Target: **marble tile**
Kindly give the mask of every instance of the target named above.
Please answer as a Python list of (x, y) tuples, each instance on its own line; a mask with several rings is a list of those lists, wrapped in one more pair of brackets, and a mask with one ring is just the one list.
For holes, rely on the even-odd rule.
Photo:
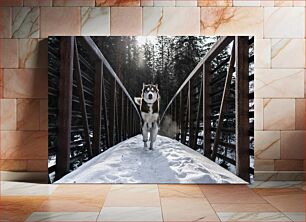
[(255, 6), (259, 7), (261, 3), (261, 1), (259, 0), (233, 0), (233, 5), (234, 7), (245, 6), (252, 7), (250, 6)]
[[(304, 68), (305, 66), (305, 40), (303, 39), (272, 39), (272, 68)], [(294, 59), (291, 59), (292, 55), (294, 55)]]
[(142, 31), (142, 8), (140, 7), (112, 7), (111, 10), (111, 35), (141, 35)]
[(52, 0), (23, 0), (24, 2), (24, 6), (52, 6)]
[(221, 203), (228, 204), (236, 204), (240, 203), (251, 204), (251, 203), (256, 204), (266, 203), (266, 201), (264, 200), (257, 194), (252, 190), (245, 185), (200, 185), (200, 187), (204, 195), (208, 200), (211, 204), (217, 204)]
[(0, 97), (2, 100), (3, 96), (3, 69), (0, 69)]
[(40, 101), (37, 99), (18, 99), (17, 102), (17, 130), (39, 130), (39, 115)]
[[(304, 98), (304, 69), (256, 69), (255, 74), (255, 98)], [(296, 86), (294, 87), (287, 87), (289, 86)]]
[(14, 99), (1, 99), (0, 102), (0, 112), (1, 116), (0, 125), (0, 129), (3, 130), (9, 131), (10, 130), (16, 130), (17, 115), (16, 108), (16, 100)]
[(47, 132), (41, 131), (1, 131), (1, 138), (6, 138), (1, 140), (1, 157), (5, 159), (47, 159), (48, 154), (47, 145), (48, 147), (47, 141), (48, 136)]
[(302, 181), (254, 181), (253, 183), (248, 186), (251, 188), (300, 188), (300, 189), (304, 186), (304, 182)]
[(171, 185), (161, 184), (159, 185), (158, 186), (159, 190), (159, 194), (161, 198), (168, 197), (177, 197), (196, 198), (204, 198), (204, 196), (203, 194), (197, 185)]
[(231, 6), (233, 5), (232, 0), (198, 0), (198, 6), (206, 7), (213, 6), (217, 6), (222, 7)]
[(15, 6), (22, 6), (23, 4), (23, 0), (0, 0), (0, 7)]
[(21, 171), (26, 171), (27, 169), (27, 160), (16, 160), (2, 159), (4, 160), (0, 160), (0, 169), (3, 171), (14, 171), (16, 172)]
[(105, 201), (104, 206), (107, 207), (158, 207), (160, 206), (160, 202), (158, 189), (157, 185), (113, 185), (112, 188), (108, 194)]
[(293, 0), (274, 0), (274, 6), (277, 7), (282, 7), (280, 6), (288, 7), (293, 6)]
[(154, 0), (141, 0), (140, 4), (141, 2), (141, 6), (145, 7), (149, 6), (153, 6), (154, 2), (153, 4)]
[(279, 212), (241, 212), (237, 213), (229, 212), (221, 212), (223, 213), (218, 213), (218, 215), (222, 222), (223, 221), (266, 221), (264, 222), (271, 221), (275, 221), (279, 222), (281, 221), (285, 221), (289, 222), (291, 220), (283, 214)]
[(0, 55), (0, 68), (18, 68), (18, 40), (12, 39), (0, 39), (0, 48), (1, 46)]
[(53, 0), (53, 6), (62, 6), (66, 7), (71, 6), (95, 6), (95, 0)]
[(233, 212), (231, 213), (238, 212), (277, 212), (278, 210), (270, 204), (266, 203), (261, 203), (263, 204), (212, 204), (212, 206), (217, 213), (228, 212)]
[(305, 131), (281, 131), (281, 159), (293, 160), (304, 159), (304, 155), (305, 143), (304, 138), (305, 140)]
[(91, 221), (89, 222), (96, 221), (96, 220), (98, 216), (99, 212), (34, 212), (25, 220), (28, 221)]
[(254, 64), (255, 68), (271, 68), (271, 40), (269, 39), (260, 39), (256, 38), (255, 41), (255, 47), (254, 60)]
[(267, 38), (304, 38), (305, 26), (305, 9), (298, 7), (265, 7), (264, 10), (264, 37)]
[(295, 129), (298, 130), (304, 130), (305, 128), (305, 99), (296, 99), (295, 102)]
[(274, 5), (274, 0), (261, 0), (261, 6), (270, 7), (268, 6), (273, 7)]
[(256, 158), (255, 157), (254, 165), (254, 169), (257, 171), (273, 171), (274, 169), (274, 160), (264, 160)]
[(264, 99), (264, 130), (287, 130), (294, 129), (295, 127), (295, 100), (293, 99)]
[(51, 194), (57, 187), (59, 185), (51, 184), (41, 184), (27, 183), (17, 182), (5, 181), (1, 181), (1, 187), (0, 185), (1, 191), (1, 196), (31, 196), (33, 199), (33, 196), (47, 196)]
[(278, 131), (255, 131), (254, 138), (254, 151), (255, 159), (279, 159), (280, 157), (280, 132)]
[(0, 7), (0, 30), (1, 30), (0, 34), (0, 38), (11, 38), (11, 23), (12, 15), (11, 8), (9, 7)]
[(175, 3), (176, 6), (189, 7), (196, 7), (197, 5), (197, 0), (176, 0)]
[(48, 159), (44, 159), (46, 160), (27, 160), (27, 171), (32, 172), (47, 172), (48, 170)]
[[(196, 7), (163, 7), (165, 8), (159, 7), (143, 7), (143, 35), (200, 35), (200, 24), (199, 20), (200, 16), (200, 9)], [(192, 14), (192, 17), (188, 16)], [(184, 26), (181, 25), (184, 24)]]
[(263, 130), (263, 99), (254, 99), (254, 129), (257, 130)]
[(40, 16), (39, 14), (40, 12), (38, 7), (13, 7), (12, 12), (12, 37), (15, 38), (39, 38), (39, 20)]
[(39, 129), (42, 130), (48, 130), (48, 100), (40, 100), (40, 104), (39, 113), (40, 111), (39, 118)]
[(46, 199), (48, 197), (34, 197), (36, 198), (30, 197), (9, 197), (1, 196), (0, 203), (0, 212), (1, 210), (0, 219), (2, 221), (24, 221), (31, 213), (37, 209), (42, 202), (42, 201)]
[(304, 179), (304, 172), (302, 171), (255, 171), (255, 174), (254, 179), (257, 181), (303, 181)]
[(263, 35), (263, 31), (262, 27), (263, 23), (263, 8), (257, 7), (201, 7), (201, 34), (204, 35), (253, 35), (260, 39)]
[(100, 213), (97, 221), (150, 221), (163, 221), (162, 216), (161, 208), (159, 207), (103, 207)]
[[(45, 38), (50, 35), (50, 36), (54, 35), (63, 36), (69, 36), (80, 35), (81, 22), (80, 17), (80, 8), (76, 7), (42, 7), (41, 10), (41, 38)], [(61, 22), (64, 21), (66, 22)], [(60, 24), (62, 25), (57, 25)]]
[(219, 220), (215, 213), (213, 209), (207, 200), (203, 198), (189, 198), (169, 197), (161, 198), (161, 202), (163, 214), (163, 218), (165, 222), (168, 221), (219, 221)]
[(293, 5), (296, 7), (305, 7), (306, 6), (306, 2), (303, 0), (293, 0)]
[(166, 7), (164, 6), (169, 7), (175, 6), (175, 4), (176, 0), (152, 0), (154, 1), (153, 3), (154, 7)]
[(47, 69), (4, 69), (4, 90), (3, 94), (5, 98), (47, 98), (48, 92), (48, 85), (47, 87), (48, 82), (47, 77), (48, 77), (47, 73)]
[(304, 169), (304, 161), (302, 160), (275, 160), (275, 170), (278, 171), (303, 171)]
[(305, 221), (305, 212), (281, 212), (284, 214), (290, 219), (295, 222), (301, 221)]
[(89, 36), (96, 35), (110, 35), (110, 8), (108, 7), (82, 7), (81, 10), (81, 35), (91, 35)]
[(128, 6), (132, 7), (133, 6), (140, 6), (140, 0), (96, 0), (96, 6), (124, 6), (124, 7)]
[(22, 68), (47, 68), (48, 66), (48, 43), (47, 39), (20, 39), (19, 42), (19, 67)]

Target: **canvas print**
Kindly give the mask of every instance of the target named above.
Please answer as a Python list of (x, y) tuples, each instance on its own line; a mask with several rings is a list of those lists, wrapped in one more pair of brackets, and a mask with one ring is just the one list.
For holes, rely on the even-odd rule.
[(218, 184), (223, 183), (244, 184), (252, 181), (254, 170), (254, 36), (224, 36), (216, 37), (194, 36), (117, 36), (99, 37), (49, 36), (48, 41), (48, 156), (49, 183), (153, 183), (184, 184)]

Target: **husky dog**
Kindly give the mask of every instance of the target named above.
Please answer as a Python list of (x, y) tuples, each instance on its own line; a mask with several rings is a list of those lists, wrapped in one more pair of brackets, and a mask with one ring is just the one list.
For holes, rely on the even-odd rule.
[(157, 135), (158, 131), (159, 111), (159, 106), (160, 98), (159, 94), (158, 85), (148, 84), (143, 84), (143, 87), (141, 97), (136, 97), (134, 98), (136, 105), (137, 103), (140, 107), (141, 114), (143, 121), (142, 132), (144, 145), (145, 149), (147, 146), (148, 136), (149, 131), (150, 133), (150, 148), (148, 149), (152, 150), (153, 148), (153, 143), (155, 142)]

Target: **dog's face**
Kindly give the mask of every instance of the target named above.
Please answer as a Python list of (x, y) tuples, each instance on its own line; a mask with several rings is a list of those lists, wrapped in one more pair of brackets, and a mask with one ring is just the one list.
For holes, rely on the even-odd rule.
[(142, 95), (142, 96), (146, 103), (150, 103), (153, 104), (158, 98), (159, 89), (158, 91), (158, 85), (148, 84), (149, 85), (143, 84)]

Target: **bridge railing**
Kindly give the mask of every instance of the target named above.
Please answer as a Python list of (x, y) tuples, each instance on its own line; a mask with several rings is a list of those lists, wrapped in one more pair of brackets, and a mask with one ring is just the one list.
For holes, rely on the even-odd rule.
[(56, 159), (54, 164), (49, 167), (49, 174), (55, 173), (55, 180), (59, 179), (70, 171), (114, 145), (139, 133), (141, 128), (141, 116), (133, 100), (121, 81), (102, 53), (94, 42), (90, 37), (51, 37), (49, 40), (49, 68), (48, 72), (49, 94), (49, 157), (53, 155)]
[[(161, 117), (161, 123), (169, 114), (173, 120), (177, 125), (176, 139), (180, 141), (184, 144), (196, 150), (200, 149), (203, 154), (214, 161), (217, 159), (221, 165), (232, 164), (235, 168), (236, 174), (246, 181), (250, 180), (250, 174), (254, 174), (254, 170), (250, 165), (250, 157), (254, 156), (253, 144), (254, 142), (254, 96), (253, 87), (254, 75), (252, 66), (254, 59), (252, 48), (254, 42), (254, 38), (244, 37), (221, 37), (217, 41), (201, 61), (188, 76), (170, 101)], [(216, 58), (225, 51), (230, 55), (220, 61)]]

